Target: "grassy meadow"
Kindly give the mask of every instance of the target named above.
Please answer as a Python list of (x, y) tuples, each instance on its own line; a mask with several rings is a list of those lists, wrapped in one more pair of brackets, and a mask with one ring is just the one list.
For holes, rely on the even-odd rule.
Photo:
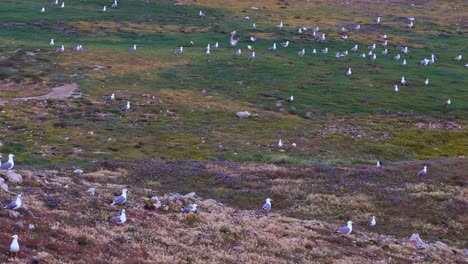
[[(365, 221), (375, 213), (382, 222), (382, 228), (372, 232), (377, 241), (383, 236), (406, 237), (417, 232), (432, 242), (439, 241), (460, 248), (466, 247), (466, 215), (466, 196), (468, 140), (468, 53), (468, 3), (464, 1), (383, 1), (267, 0), (256, 1), (212, 0), (120, 0), (118, 8), (111, 8), (112, 1), (92, 0), (66, 1), (64, 9), (50, 5), (51, 1), (3, 0), (0, 4), (0, 118), (0, 154), (14, 153), (17, 169), (24, 174), (26, 184), (9, 186), (15, 192), (22, 192), (30, 204), (23, 221), (32, 223), (45, 207), (53, 212), (38, 224), (38, 233), (26, 230), (29, 247), (25, 255), (37, 254), (33, 245), (57, 220), (67, 232), (53, 231), (53, 239), (67, 238), (67, 249), (60, 249), (54, 241), (48, 243), (43, 258), (50, 262), (78, 262), (82, 255), (70, 256), (77, 250), (85, 255), (95, 248), (115, 253), (100, 257), (109, 261), (119, 257), (132, 259), (131, 253), (120, 254), (118, 243), (132, 236), (138, 243), (151, 243), (147, 248), (135, 248), (135, 263), (151, 263), (153, 253), (167, 256), (161, 263), (245, 262), (270, 263), (330, 263), (339, 258), (344, 263), (386, 259), (391, 263), (412, 263), (411, 252), (366, 240)], [(141, 212), (141, 199), (152, 194), (185, 193), (191, 192), (223, 202), (226, 206), (194, 219), (184, 219), (175, 212), (161, 214)], [(274, 258), (262, 250), (275, 241), (271, 234), (251, 240), (252, 232), (264, 232), (269, 218), (254, 215), (265, 197), (273, 197), (276, 216), (272, 221), (283, 227), (288, 223), (300, 229), (272, 233), (281, 238), (294, 236), (307, 229), (311, 239), (322, 238), (322, 244), (283, 240), (270, 251)], [(122, 227), (118, 236), (104, 230), (113, 208), (98, 209), (98, 204), (127, 185), (139, 199), (131, 204), (131, 225)], [(137, 223), (153, 216), (176, 229), (191, 228), (201, 233), (216, 234), (212, 244), (197, 236), (182, 242), (161, 228), (155, 234), (171, 236), (164, 242), (138, 237), (149, 225)], [(357, 223), (357, 239), (364, 239), (365, 250), (347, 242), (324, 239), (333, 229), (351, 218)], [(39, 100), (23, 102), (13, 99), (48, 94), (53, 88), (70, 83), (79, 84), (74, 97), (64, 100)], [(184, 254), (195, 254), (190, 245), (204, 240), (211, 256), (185, 258)], [(233, 219), (224, 219), (226, 213), (240, 212), (256, 228), (238, 227)], [(82, 192), (91, 186), (98, 186), (104, 190), (98, 197), (87, 197)], [(315, 26), (328, 36), (325, 42), (317, 42), (311, 34)], [(15, 222), (4, 212), (0, 217), (6, 233)], [(229, 45), (229, 33), (235, 29), (240, 40), (236, 47)], [(439, 59), (433, 64), (424, 67), (418, 63), (433, 54)], [(82, 203), (97, 205), (88, 215), (80, 214)], [(409, 83), (396, 94), (394, 87), (403, 75)], [(420, 178), (413, 175), (425, 165), (429, 165), (429, 175)], [(388, 35), (388, 56), (382, 53), (383, 33)], [(203, 48), (218, 41), (219, 47), (206, 56)], [(368, 47), (375, 43), (377, 60), (371, 62)], [(247, 45), (254, 45), (256, 59), (249, 62)], [(106, 237), (110, 244), (90, 242), (92, 236)], [(421, 261), (436, 263), (444, 258), (426, 255)], [(343, 258), (341, 249), (331, 250), (335, 242), (350, 250)], [(238, 119), (237, 111), (251, 111), (252, 118)], [(219, 245), (228, 245), (225, 258), (218, 255)], [(65, 184), (71, 188), (69, 198), (60, 192)], [(83, 198), (79, 205), (66, 202), (71, 197)], [(119, 111), (128, 100), (132, 103), (131, 111)], [(415, 28), (407, 28), (408, 17), (415, 17)], [(318, 232), (306, 221), (321, 221)], [(230, 222), (224, 228), (215, 224), (220, 218)], [(236, 258), (242, 247), (253, 253)], [(342, 39), (341, 27), (347, 27), (349, 39)], [(84, 175), (70, 174), (77, 167), (86, 170)], [(336, 60), (335, 53), (348, 50), (349, 54)], [(383, 170), (373, 169), (378, 159), (385, 165)], [(49, 176), (35, 180), (44, 171), (52, 171)], [(12, 196), (2, 192), (1, 201), (6, 202)], [(85, 48), (80, 52), (71, 51), (79, 43)], [(61, 206), (50, 205), (51, 198), (61, 201)], [(296, 31), (303, 25), (310, 29), (301, 34)], [(287, 40), (291, 43), (285, 49), (278, 44)], [(282, 150), (277, 145), (279, 138), (286, 143)], [(173, 52), (181, 46), (185, 47), (182, 55)], [(177, 245), (179, 256), (167, 245)], [(281, 31), (275, 27), (282, 20), (285, 26)], [(303, 58), (296, 54), (302, 49), (307, 51)], [(459, 61), (453, 60), (459, 53), (465, 56)], [(267, 51), (276, 42), (277, 51)], [(63, 44), (66, 52), (55, 52)], [(357, 53), (349, 50), (355, 45), (359, 46)], [(379, 25), (374, 20), (379, 16), (383, 19)], [(408, 46), (408, 55), (399, 50)], [(233, 55), (241, 47), (242, 56)], [(107, 99), (114, 92), (117, 100)], [(136, 43), (136, 52), (128, 51)], [(352, 76), (344, 75), (352, 67)], [(108, 11), (99, 12), (105, 4)], [(291, 242), (297, 248), (284, 246)], [(200, 9), (207, 15), (200, 18)], [(401, 53), (401, 60), (392, 59)], [(38, 12), (43, 5), (46, 13)]]

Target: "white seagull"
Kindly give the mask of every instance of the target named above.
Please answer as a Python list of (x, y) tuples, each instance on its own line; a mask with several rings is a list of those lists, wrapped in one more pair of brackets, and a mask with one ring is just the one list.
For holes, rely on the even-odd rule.
[(5, 164), (4, 162), (0, 167), (0, 170), (9, 170), (13, 169), (14, 165), (15, 165), (14, 162), (13, 158), (14, 156), (13, 154), (9, 154), (8, 156), (8, 160)]
[(321, 51), (323, 54), (327, 54), (328, 52), (328, 47), (327, 47)]
[(116, 197), (112, 202), (111, 205), (120, 205), (125, 203), (127, 199), (127, 189), (123, 189), (121, 195)]
[(255, 37), (251, 36), (250, 39), (251, 42), (255, 42), (257, 39)]
[(382, 167), (382, 165), (380, 161), (377, 161), (376, 166), (377, 169), (381, 169)]
[(262, 209), (267, 211), (271, 211), (272, 207), (271, 203), (272, 199), (268, 198), (267, 198), (263, 206), (262, 205)]
[(381, 23), (381, 17), (377, 17), (376, 22), (377, 23)]
[(205, 54), (209, 55), (211, 50), (211, 44), (207, 44), (207, 47), (205, 49)]
[(277, 25), (276, 28), (281, 29), (279, 30), (283, 29), (284, 25), (282, 21), (281, 20), (280, 24)]
[(61, 53), (65, 51), (64, 45), (63, 44), (60, 48), (56, 49), (56, 53), (57, 52)]
[(17, 236), (16, 234), (12, 236), (13, 239), (10, 245), (10, 250), (9, 248), (10, 253), (15, 254), (15, 258), (17, 257), (17, 253), (20, 251), (20, 247), (18, 241), (18, 234)]
[(121, 107), (121, 111), (126, 111), (130, 110), (131, 105), (130, 107), (130, 101), (127, 101), (127, 104), (125, 106)]
[(63, 1), (60, 7), (60, 8), (64, 8), (65, 7), (65, 3)]
[(236, 33), (236, 31), (234, 31), (230, 33), (230, 42), (231, 46), (236, 46), (238, 43), (240, 38), (235, 39), (234, 37)]
[(254, 49), (254, 47), (250, 45), (247, 45), (247, 48), (249, 51), (253, 51)]
[(183, 53), (183, 46), (180, 46), (182, 47), (178, 47), (180, 48), (174, 51), (175, 54), (179, 54)]
[(280, 42), (280, 45), (285, 48), (289, 46), (289, 41), (284, 41), (286, 42)]
[(295, 101), (294, 100), (294, 96), (292, 94), (290, 97), (286, 99), (286, 101), (291, 102)]
[(406, 59), (404, 59), (402, 63), (402, 65), (407, 65)]
[(117, 0), (114, 0), (113, 4), (111, 6), (112, 8), (116, 8), (118, 5), (118, 4)]
[(269, 51), (275, 51), (277, 49), (276, 44), (277, 43), (273, 43), (273, 46), (268, 48)]
[(199, 11), (199, 17), (205, 17), (206, 16), (204, 12), (203, 11)]
[(394, 86), (394, 90), (397, 94), (399, 92), (399, 88), (397, 84), (395, 84)]
[(281, 148), (283, 147), (283, 143), (281, 139), (280, 139), (278, 143), (278, 147)]
[(405, 79), (404, 75), (403, 77), (402, 75), (400, 83), (403, 85), (407, 85), (408, 83)]
[(256, 24), (257, 23), (253, 23), (252, 25), (252, 29), (256, 30), (257, 29)]
[(462, 59), (462, 55), (461, 54), (457, 56), (454, 58), (454, 60), (459, 61)]
[(447, 106), (451, 104), (451, 99), (448, 99), (445, 103), (444, 105)]
[(50, 42), (49, 46), (50, 45), (53, 45), (51, 46), (55, 45), (54, 40), (55, 39), (51, 39)]
[(190, 206), (185, 207), (181, 208), (181, 211), (185, 213), (192, 213), (190, 212), (196, 213), (197, 211), (197, 206), (199, 206), (195, 203)]
[(358, 45), (356, 44), (352, 49), (351, 47), (351, 51), (356, 52), (358, 49)]
[(50, 5), (53, 6), (58, 6), (58, 0), (55, 0), (53, 3), (52, 1)]
[(109, 221), (115, 224), (124, 224), (126, 221), (127, 220), (125, 212), (127, 211), (124, 209), (122, 209), (120, 215), (112, 217)]
[(253, 61), (256, 57), (255, 52), (252, 52), (252, 53), (248, 58), (249, 61)]
[(235, 53), (236, 56), (240, 56), (242, 53), (241, 49), (238, 49)]
[(341, 235), (347, 235), (351, 233), (353, 228), (352, 227), (353, 222), (348, 220), (347, 225), (346, 225), (340, 228), (336, 233), (340, 234)]
[(429, 83), (429, 79), (427, 78), (424, 83), (426, 85), (430, 84)]
[(383, 55), (387, 55), (388, 53), (388, 49), (386, 49), (383, 51), (382, 52)]
[(428, 174), (427, 173), (427, 166), (424, 166), (423, 169), (416, 173), (417, 176), (422, 175)]
[(369, 223), (368, 225), (371, 227), (375, 226), (376, 224), (376, 217), (374, 216), (372, 216), (372, 218)]
[(303, 49), (297, 53), (299, 57), (303, 57), (305, 54), (305, 49)]
[(115, 100), (115, 95), (113, 92), (110, 97), (109, 95), (109, 100)]
[(45, 7), (41, 7), (40, 12), (40, 13), (44, 13), (45, 11)]
[(4, 206), (4, 209), (11, 210), (16, 210), (20, 208), (21, 208), (22, 205), (21, 194), (18, 194), (15, 198), (10, 204)]
[(347, 73), (346, 71), (346, 76), (351, 76), (352, 72), (351, 68), (348, 68)]
[(395, 55), (393, 59), (396, 60), (400, 60), (401, 57), (400, 54), (397, 54), (396, 57)]
[(137, 50), (137, 45), (135, 44), (134, 43), (133, 47), (129, 48), (129, 51), (134, 52)]

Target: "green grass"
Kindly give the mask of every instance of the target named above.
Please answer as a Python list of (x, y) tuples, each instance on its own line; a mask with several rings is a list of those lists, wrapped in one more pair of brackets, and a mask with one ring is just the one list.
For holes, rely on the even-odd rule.
[[(2, 1), (0, 7), (5, 15), (0, 18), (0, 57), (0, 76), (5, 83), (13, 81), (22, 86), (43, 84), (45, 94), (54, 85), (76, 81), (87, 98), (71, 100), (59, 107), (51, 100), (44, 109), (40, 102), (29, 102), (16, 106), (4, 105), (4, 110), (16, 121), (19, 116), (28, 129), (18, 132), (5, 127), (6, 144), (1, 152), (16, 152), (23, 165), (51, 161), (89, 161), (96, 158), (135, 159), (149, 158), (254, 161), (285, 163), (360, 163), (375, 158), (394, 161), (466, 155), (467, 91), (466, 70), (461, 62), (454, 61), (452, 57), (464, 51), (466, 32), (459, 31), (442, 16), (432, 21), (424, 17), (419, 20), (415, 31), (404, 28), (405, 18), (388, 16), (382, 25), (375, 25), (365, 12), (355, 7), (341, 9), (334, 5), (299, 8), (294, 4), (285, 6), (276, 13), (267, 8), (255, 12), (245, 11), (258, 25), (258, 31), (252, 31), (250, 22), (241, 22), (241, 16), (235, 10), (187, 5), (178, 6), (168, 2), (131, 1), (105, 13), (98, 12), (104, 3), (100, 1), (70, 2), (62, 9), (49, 6), (49, 0), (32, 4), (27, 1)], [(390, 35), (390, 55), (381, 55), (382, 47), (378, 47), (376, 63), (359, 58), (358, 53), (367, 52), (367, 46), (383, 41), (376, 36), (383, 33)], [(330, 36), (326, 43), (317, 43), (308, 35), (297, 35), (295, 25), (303, 21), (310, 27), (317, 25)], [(415, 126), (421, 119), (423, 123), (438, 122), (455, 122), (463, 127), (456, 130), (427, 130)], [(338, 35), (339, 28), (333, 22), (345, 24), (362, 23), (361, 33), (350, 33), (351, 41), (342, 41)], [(229, 47), (228, 33), (235, 29), (241, 37), (240, 45), (244, 54), (240, 57), (232, 56), (237, 47)], [(246, 50), (249, 35), (266, 36), (253, 43), (258, 58), (250, 65), (246, 58), (251, 53)], [(296, 151), (279, 152), (275, 146), (280, 137), (287, 142), (298, 141), (300, 148)], [(401, 56), (409, 61), (407, 67), (392, 59), (399, 47), (408, 45), (412, 53)], [(245, 109), (255, 111), (260, 116), (251, 120), (238, 120), (233, 113)], [(424, 67), (415, 63), (434, 52), (440, 58), (436, 64)], [(28, 96), (29, 89), (10, 89), (2, 94), (2, 98)], [(337, 61), (333, 58), (335, 53), (349, 49), (356, 43), (361, 50)], [(54, 155), (42, 155), (36, 147), (42, 144), (60, 146)], [(411, 84), (402, 88), (397, 96), (393, 91), (393, 86), (403, 74)], [(203, 55), (203, 47), (218, 40), (222, 46), (209, 56)], [(57, 55), (48, 43), (53, 37), (58, 45), (66, 45), (67, 53)], [(267, 47), (287, 39), (291, 40), (290, 47), (268, 52)], [(134, 110), (122, 115), (118, 110), (129, 99), (134, 105)], [(104, 102), (103, 97), (118, 90), (118, 102)], [(280, 32), (274, 28), (275, 22), (286, 18), (286, 29)], [(76, 44), (84, 44), (85, 56), (70, 51)], [(171, 52), (181, 45), (185, 46), (184, 54), (177, 56)], [(131, 55), (127, 50), (134, 43), (138, 44), (138, 51)], [(300, 59), (295, 53), (306, 47), (306, 56)], [(169, 89), (181, 94), (177, 97), (162, 92)], [(204, 10), (207, 15), (203, 20), (198, 17), (198, 10)], [(296, 100), (292, 104), (283, 100), (293, 94)], [(343, 75), (351, 66), (354, 74), (348, 78)], [(43, 116), (37, 126), (28, 123), (36, 120), (36, 116)], [(46, 14), (38, 13), (39, 6), (46, 6)], [(443, 102), (452, 98), (452, 106), (444, 107)], [(333, 134), (323, 130), (338, 125)], [(445, 32), (450, 37), (439, 37), (436, 32)], [(30, 137), (30, 131), (40, 134), (40, 138)], [(69, 158), (75, 147), (83, 149)], [(329, 54), (323, 55), (320, 50), (329, 47)], [(422, 85), (426, 78), (430, 78), (430, 86)], [(145, 98), (141, 94), (149, 94), (157, 99)], [(193, 47), (187, 45), (191, 39), (196, 43)], [(311, 54), (313, 47), (319, 52), (315, 55)], [(436, 7), (426, 12), (439, 12)], [(395, 10), (406, 8), (396, 4)], [(376, 125), (385, 119), (384, 126)], [(222, 107), (225, 100), (230, 107)], [(26, 53), (35, 52), (35, 57)], [(168, 109), (173, 115), (166, 115)]]

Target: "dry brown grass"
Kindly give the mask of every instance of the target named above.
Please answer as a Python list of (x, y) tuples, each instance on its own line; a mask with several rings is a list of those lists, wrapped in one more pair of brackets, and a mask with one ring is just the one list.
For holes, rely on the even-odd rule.
[(70, 26), (76, 29), (77, 31), (85, 33), (94, 33), (102, 34), (119, 32), (154, 33), (162, 33), (168, 35), (173, 34), (177, 34), (181, 32), (207, 32), (209, 28), (201, 28), (193, 26), (183, 27), (182, 26), (170, 25), (151, 24), (143, 23), (124, 22), (106, 21), (92, 21), (94, 22), (86, 21), (80, 21), (76, 22), (70, 23)]

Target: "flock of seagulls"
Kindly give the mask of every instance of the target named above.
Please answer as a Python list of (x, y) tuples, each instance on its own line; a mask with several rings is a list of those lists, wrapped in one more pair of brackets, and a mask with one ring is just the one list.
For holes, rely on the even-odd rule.
[[(378, 43), (374, 43), (364, 52), (357, 55), (362, 58), (368, 58), (373, 61), (377, 60), (376, 50)], [(10, 203), (4, 206), (4, 209), (11, 210), (18, 210), (22, 205), (21, 194), (18, 194)], [(119, 215), (110, 218), (111, 223), (122, 225), (126, 223), (127, 219), (125, 209), (121, 209)], [(121, 194), (113, 199), (111, 205), (122, 205), (126, 203), (128, 189), (123, 189)], [(320, 32), (318, 27), (315, 27), (311, 33), (316, 42), (327, 42), (327, 34)], [(20, 249), (18, 241), (18, 235), (12, 235), (13, 239), (10, 246), (10, 252), (16, 256)], [(11, 170), (14, 166), (13, 154), (9, 154), (8, 161), (2, 164), (0, 159), (0, 170)], [(340, 228), (336, 233), (343, 235), (349, 234), (353, 231), (352, 221), (348, 221), (346, 225)], [(380, 45), (386, 48), (380, 54), (385, 55), (389, 54), (388, 46), (389, 48), (388, 34), (380, 35), (383, 41)], [(236, 37), (237, 31), (230, 32), (229, 44), (234, 47), (240, 43), (240, 37)], [(419, 62), (420, 65), (427, 66), (438, 61), (434, 54), (431, 54), (430, 59), (425, 58)], [(219, 41), (212, 44), (208, 43), (204, 50), (206, 55), (210, 55), (213, 49), (219, 49)], [(189, 206), (181, 208), (181, 212), (186, 213), (196, 213), (198, 205), (195, 203)], [(256, 57), (255, 48), (251, 45), (247, 45), (247, 49), (251, 52), (246, 59), (252, 63)], [(341, 39), (346, 40), (350, 39), (350, 30), (345, 27), (341, 27)], [(263, 211), (272, 211), (272, 199), (267, 198), (262, 207)], [(351, 55), (347, 50), (335, 53), (335, 58), (338, 59)], [(65, 2), (60, 2), (56, 0), (49, 5), (54, 7), (65, 8)], [(407, 28), (415, 28), (415, 17), (409, 17), (408, 20)], [(306, 34), (310, 29), (302, 25), (297, 31), (298, 34)], [(419, 171), (415, 175), (425, 175), (429, 172), (426, 165)], [(268, 49), (269, 53), (277, 51), (278, 47), (275, 41)], [(297, 57), (305, 57), (307, 48), (303, 48), (297, 52)], [(371, 228), (376, 225), (376, 217), (373, 215), (368, 224)], [(288, 48), (290, 44), (289, 39), (278, 44), (283, 48)], [(400, 48), (400, 52), (404, 54), (410, 54), (410, 49), (406, 46)], [(122, 111), (128, 111), (132, 107), (129, 100), (126, 105), (121, 108)], [(282, 21), (274, 27), (278, 30), (282, 30), (286, 27)], [(350, 48), (350, 52), (358, 52), (360, 48), (358, 44), (356, 44)], [(405, 86), (409, 84), (403, 75), (400, 80), (399, 84)], [(173, 52), (181, 55), (184, 51), (184, 46), (181, 46)], [(79, 43), (72, 51), (84, 51), (83, 46)], [(55, 52), (60, 53), (65, 52), (65, 45), (61, 45)], [(135, 44), (127, 50), (131, 52), (137, 52), (137, 44)], [(396, 62), (403, 58), (399, 52), (393, 58)], [(464, 58), (460, 53), (453, 59), (459, 62)], [(353, 74), (351, 66), (345, 74), (348, 78)], [(241, 56), (243, 51), (239, 48), (235, 51), (234, 55)], [(207, 17), (203, 11), (199, 11), (197, 15), (201, 18)], [(329, 47), (325, 47), (321, 52), (323, 54), (329, 54)], [(399, 93), (400, 89), (397, 82), (394, 86), (395, 93)], [(278, 143), (278, 148), (283, 148), (285, 143), (280, 139)], [(253, 43), (257, 41), (256, 36), (250, 36), (249, 40)], [(104, 5), (98, 12), (107, 12), (107, 6)], [(115, 0), (110, 7), (117, 8), (119, 3)], [(406, 66), (408, 61), (404, 57), (400, 65)], [(381, 161), (377, 161), (376, 166), (377, 169), (382, 169)], [(375, 21), (378, 24), (382, 23), (382, 17), (377, 17)], [(362, 28), (359, 24), (354, 26), (354, 30), (358, 31)], [(451, 105), (451, 99), (445, 100), (445, 106)], [(55, 39), (51, 39), (49, 45), (54, 47), (55, 43)], [(45, 13), (47, 8), (41, 7), (39, 13)], [(294, 101), (294, 96), (290, 96), (286, 101), (290, 102)], [(258, 29), (256, 23), (252, 23), (252, 30)], [(250, 17), (244, 17), (242, 21), (245, 22), (250, 21)], [(429, 85), (429, 78), (425, 78), (424, 85)], [(115, 101), (115, 93), (108, 98)], [(310, 54), (317, 54), (315, 47)], [(291, 146), (296, 147), (297, 143), (292, 143)], [(189, 45), (193, 46), (194, 42), (190, 41)], [(467, 63), (464, 67), (468, 67)]]

